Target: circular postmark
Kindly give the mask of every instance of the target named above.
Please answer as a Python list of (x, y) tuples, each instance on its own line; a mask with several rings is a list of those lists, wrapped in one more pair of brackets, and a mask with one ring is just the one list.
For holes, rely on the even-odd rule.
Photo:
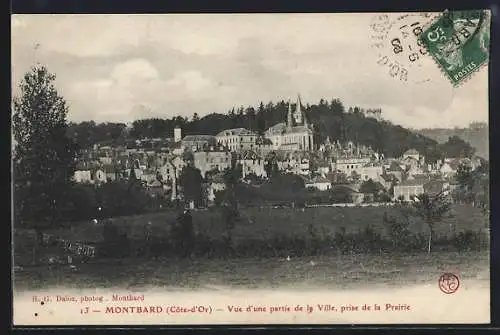
[(458, 289), (460, 285), (460, 282), (458, 276), (452, 273), (443, 273), (445, 274), (441, 275), (438, 281), (438, 285), (441, 291), (446, 294), (450, 294), (455, 293)]
[(429, 72), (426, 67), (435, 66), (420, 37), (426, 27), (435, 20), (439, 13), (407, 13), (399, 15), (395, 15), (390, 13), (384, 13), (378, 15), (373, 18), (370, 24), (372, 47), (377, 54), (377, 65), (385, 69), (389, 76), (403, 83), (411, 83), (420, 84), (430, 81)]

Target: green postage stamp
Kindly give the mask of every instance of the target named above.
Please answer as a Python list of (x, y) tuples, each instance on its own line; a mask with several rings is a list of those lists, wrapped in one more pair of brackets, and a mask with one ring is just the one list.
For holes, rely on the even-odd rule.
[(482, 66), (488, 63), (489, 55), (489, 30), (490, 16), (487, 10), (471, 10), (467, 11), (446, 11), (433, 23), (425, 30), (421, 37), (422, 41), (436, 61), (454, 85), (456, 86), (467, 79)]

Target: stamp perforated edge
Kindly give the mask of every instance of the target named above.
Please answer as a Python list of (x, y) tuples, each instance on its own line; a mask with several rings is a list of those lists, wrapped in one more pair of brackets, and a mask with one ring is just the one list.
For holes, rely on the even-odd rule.
[[(451, 78), (449, 73), (443, 69), (442, 65), (438, 62), (426, 43), (423, 44), (433, 61), (444, 75), (450, 81), (454, 88), (459, 87), (467, 82), (478, 72), (484, 67), (487, 67), (490, 61), (489, 50), (491, 42), (491, 37), (488, 40), (488, 56), (487, 60), (483, 62), (480, 66), (477, 67), (466, 76), (461, 79), (457, 82), (456, 82)], [(431, 19), (422, 29), (424, 33), (428, 28), (439, 20), (445, 13), (449, 12), (449, 10), (446, 10), (436, 15), (433, 19)], [(488, 26), (488, 30), (490, 30), (490, 24), (491, 14), (489, 13), (489, 9), (482, 9), (485, 15), (486, 23)]]

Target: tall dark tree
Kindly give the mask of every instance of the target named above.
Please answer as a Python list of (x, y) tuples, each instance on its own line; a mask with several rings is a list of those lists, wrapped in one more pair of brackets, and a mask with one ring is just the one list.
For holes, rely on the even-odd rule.
[(132, 166), (130, 170), (129, 179), (130, 182), (133, 182), (137, 180), (137, 178), (134, 166)]
[(263, 135), (267, 127), (266, 116), (266, 109), (262, 101), (258, 108), (256, 119), (257, 117), (257, 132), (260, 134), (258, 135)]
[(180, 176), (180, 186), (182, 187), (184, 195), (184, 199), (187, 201), (193, 201), (196, 205), (200, 205), (202, 201), (203, 195), (203, 179), (201, 175), (200, 170), (190, 165), (186, 165), (182, 170)]
[(58, 225), (61, 218), (61, 212), (64, 208), (75, 166), (77, 147), (66, 135), (67, 131), (67, 123), (66, 119), (68, 108), (64, 99), (58, 93), (54, 85), (55, 75), (51, 73), (43, 66), (36, 66), (26, 73), (20, 85), (20, 95), (13, 98), (13, 130), (15, 145), (13, 152), (14, 166), (14, 184), (15, 224), (35, 229), (40, 242), (42, 241), (42, 230)]

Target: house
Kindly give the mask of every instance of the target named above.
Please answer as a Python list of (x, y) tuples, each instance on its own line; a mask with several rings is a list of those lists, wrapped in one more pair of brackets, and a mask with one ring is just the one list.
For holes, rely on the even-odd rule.
[(247, 150), (251, 150), (255, 149), (256, 145), (259, 135), (253, 131), (242, 128), (236, 128), (234, 129), (228, 129), (221, 132), (216, 135), (217, 143), (225, 148), (229, 149), (231, 151)]
[(151, 169), (145, 169), (139, 179), (144, 182), (148, 185), (157, 180), (157, 174), (155, 170)]
[(342, 172), (348, 176), (352, 175), (353, 171), (360, 175), (362, 174), (363, 170), (363, 166), (370, 163), (371, 159), (367, 157), (353, 157), (349, 158), (341, 158), (337, 159), (334, 166), (334, 170)]
[(143, 173), (143, 169), (137, 168), (128, 168), (126, 169), (125, 169), (123, 173), (124, 173), (124, 177), (128, 178), (129, 179), (131, 175), (132, 170), (134, 171), (135, 177), (136, 179), (140, 180), (142, 177)]
[(331, 181), (325, 177), (321, 176), (317, 176), (305, 181), (305, 187), (311, 189), (316, 189), (322, 191), (330, 190), (332, 186)]
[(260, 155), (264, 157), (268, 154), (274, 150), (274, 146), (271, 140), (267, 138), (263, 137), (259, 137), (256, 141), (256, 150)]
[(409, 180), (402, 182), (399, 184), (394, 186), (394, 199), (397, 200), (401, 199), (405, 201), (410, 201), (414, 197), (424, 193), (424, 185), (426, 181), (416, 179), (418, 180)]
[(392, 187), (393, 183), (396, 183), (397, 181), (393, 175), (389, 175), (383, 174), (384, 175), (380, 175), (379, 179), (377, 181), (387, 190), (388, 190)]
[(439, 170), (442, 175), (446, 177), (452, 176), (456, 174), (456, 168), (453, 168), (453, 165), (455, 165), (451, 162), (447, 162), (443, 163)]
[(118, 179), (118, 176), (117, 169), (115, 166), (111, 165), (103, 165), (101, 169), (105, 172), (107, 181), (114, 181)]
[(114, 163), (113, 162), (113, 161), (112, 157), (104, 156), (100, 157), (99, 158), (99, 162), (102, 164), (106, 164), (106, 165)]
[(212, 176), (211, 176), (209, 180), (206, 185), (207, 197), (208, 202), (213, 202), (215, 199), (215, 194), (220, 191), (222, 191), (226, 189), (226, 185), (224, 180), (220, 174)]
[(197, 151), (216, 147), (217, 141), (216, 136), (208, 135), (188, 135), (183, 138), (181, 142), (183, 147), (190, 150), (194, 152)]
[(319, 163), (318, 163), (316, 172), (322, 175), (325, 175), (329, 173), (330, 171), (330, 163), (326, 162), (321, 162)]
[(253, 150), (245, 150), (238, 154), (237, 163), (241, 165), (242, 169), (242, 176), (244, 179), (247, 175), (252, 174), (256, 175), (258, 177), (267, 177), (267, 173), (265, 167), (265, 160)]
[(74, 173), (74, 174), (73, 178), (76, 183), (88, 183), (92, 182), (92, 178), (91, 171), (89, 170), (76, 170)]
[(389, 166), (390, 167), (385, 170), (385, 174), (394, 176), (399, 182), (402, 182), (405, 178), (405, 171), (395, 162), (391, 162)]
[(228, 151), (197, 151), (193, 153), (193, 157), (194, 167), (200, 170), (202, 177), (205, 178), (206, 172), (211, 171), (223, 171), (231, 167), (231, 153)]
[(108, 179), (107, 180), (107, 175), (105, 171), (102, 169), (100, 168), (96, 170), (94, 174), (94, 182), (97, 183), (106, 183)]
[(176, 168), (172, 162), (167, 160), (158, 170), (159, 174), (160, 174), (163, 181), (167, 181), (172, 180), (178, 177), (178, 172), (177, 174)]
[(414, 161), (420, 162), (422, 156), (420, 154), (416, 149), (408, 149), (410, 150), (405, 151), (402, 156), (402, 160), (408, 160), (409, 162), (409, 159), (416, 160)]
[(361, 176), (361, 180), (365, 181), (371, 179), (375, 181), (379, 180), (381, 175), (384, 173), (382, 165), (377, 162), (371, 162), (362, 166), (359, 172)]

